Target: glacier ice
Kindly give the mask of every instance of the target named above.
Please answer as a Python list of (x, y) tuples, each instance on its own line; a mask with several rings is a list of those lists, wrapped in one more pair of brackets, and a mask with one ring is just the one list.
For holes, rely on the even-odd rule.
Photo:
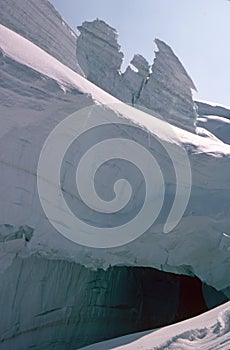
[[(183, 66), (170, 47), (162, 41), (158, 39), (155, 40), (158, 50), (153, 65), (149, 65), (145, 58), (140, 55), (135, 55), (131, 62), (131, 66), (128, 66), (123, 75), (120, 71), (123, 57), (124, 56), (117, 41), (118, 35), (115, 29), (110, 27), (103, 21), (98, 19), (91, 22), (85, 22), (79, 27), (80, 35), (77, 40), (77, 59), (87, 78), (95, 84), (112, 95), (127, 103), (138, 105), (145, 107), (153, 111), (169, 122), (191, 132), (195, 132), (195, 124), (197, 116), (191, 90), (196, 90), (196, 88)], [(131, 69), (132, 65), (136, 70)]]
[[(77, 35), (62, 18), (53, 6), (48, 0), (0, 0), (0, 23), (20, 34), (34, 43), (72, 69), (82, 75), (85, 75), (76, 60), (76, 47)], [(63, 54), (64, 52), (68, 52), (68, 54)]]
[[(108, 309), (102, 305), (112, 305), (110, 297), (119, 304), (123, 297), (128, 299), (130, 294), (125, 295), (123, 290), (115, 295), (108, 293), (104, 284), (114, 288), (113, 281), (117, 279), (114, 291), (130, 279), (124, 274), (114, 277), (113, 273), (104, 274), (104, 270), (117, 271), (114, 267), (150, 267), (165, 271), (197, 277), (229, 298), (230, 294), (230, 261), (228, 241), (230, 223), (229, 206), (230, 186), (229, 182), (230, 146), (208, 134), (206, 138), (196, 134), (195, 124), (196, 116), (191, 91), (193, 84), (167, 45), (159, 41), (160, 50), (156, 61), (165, 50), (169, 52), (185, 90), (179, 109), (175, 110), (173, 123), (185, 129), (172, 126), (173, 136), (162, 128), (158, 130), (155, 117), (126, 105), (114, 97), (121, 83), (125, 85), (123, 98), (132, 103), (144, 96), (144, 89), (132, 98), (137, 86), (144, 84), (149, 71), (148, 62), (141, 56), (135, 56), (132, 62), (137, 71), (128, 68), (123, 76), (116, 72), (113, 88), (110, 95), (78, 74), (77, 68), (59, 56), (61, 51), (47, 52), (41, 44), (47, 42), (44, 37), (39, 44), (28, 40), (1, 24), (0, 29), (1, 66), (0, 93), (1, 126), (0, 135), (1, 152), (0, 157), (0, 246), (2, 301), (5, 328), (1, 335), (1, 349), (23, 348), (25, 342), (40, 349), (67, 348), (65, 334), (71, 339), (81, 337), (80, 347), (89, 342), (87, 331), (91, 334), (90, 342), (98, 340), (98, 331), (102, 324), (106, 326), (104, 336), (112, 337), (119, 334), (125, 327), (122, 323), (116, 334), (108, 322), (108, 313), (118, 319), (126, 315), (128, 319), (135, 310), (124, 310), (124, 306)], [(117, 130), (119, 136), (141, 141), (148, 149), (155, 152), (166, 175), (166, 199), (162, 214), (157, 222), (143, 235), (129, 244), (111, 249), (103, 250), (80, 246), (67, 240), (54, 229), (45, 216), (37, 192), (36, 170), (41, 149), (48, 135), (58, 123), (75, 111), (95, 104), (100, 106), (104, 112), (109, 105), (111, 112), (119, 121), (126, 117), (136, 129), (128, 130)], [(163, 233), (163, 226), (175, 194), (175, 175), (171, 169), (171, 161), (163, 152), (156, 139), (179, 149), (185, 148), (190, 160), (193, 180), (190, 200), (182, 220), (170, 234)], [(74, 160), (71, 154), (63, 166), (63, 186), (66, 190), (66, 199), (73, 208), (76, 204), (67, 170), (74, 168)], [(114, 57), (114, 49), (116, 53), (113, 63), (118, 71), (122, 56), (116, 42), (117, 33), (106, 27), (115, 40), (106, 52)], [(135, 172), (129, 171), (133, 186), (135, 199), (132, 210), (136, 210), (142, 182)], [(101, 324), (96, 322), (84, 329), (84, 317), (90, 320), (97, 320), (98, 315), (104, 319)], [(102, 175), (99, 191), (105, 197), (107, 183)], [(118, 175), (122, 175), (122, 168), (110, 163), (108, 174), (115, 168)], [(95, 142), (105, 134), (101, 132), (91, 137), (90, 142)], [(171, 104), (159, 106), (161, 113), (166, 113)], [(94, 214), (89, 218), (93, 224), (97, 223), (98, 217)], [(157, 78), (161, 80), (164, 69), (155, 65), (160, 72)], [(105, 69), (105, 85), (110, 77)], [(38, 329), (43, 329), (43, 341), (39, 335)], [(163, 81), (159, 88), (168, 90)], [(79, 36), (78, 48), (79, 52), (82, 44)], [(169, 89), (176, 83), (172, 78)], [(66, 35), (62, 33), (64, 42), (68, 41)], [(95, 71), (95, 79), (101, 76)], [(84, 62), (78, 57), (79, 64)], [(89, 71), (84, 67), (87, 76)]]
[(188, 350), (192, 349), (217, 350), (228, 350), (230, 346), (229, 329), (230, 331), (230, 302), (204, 314), (189, 320), (151, 332), (139, 333), (111, 340), (82, 348), (82, 350), (108, 350), (112, 349), (117, 350), (150, 350)]

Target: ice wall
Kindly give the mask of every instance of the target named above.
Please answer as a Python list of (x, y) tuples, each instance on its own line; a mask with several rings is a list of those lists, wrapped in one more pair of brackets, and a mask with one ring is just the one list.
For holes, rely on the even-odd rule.
[[(136, 266), (161, 270), (198, 277), (206, 283), (230, 296), (229, 262), (229, 237), (228, 232), (230, 223), (229, 200), (229, 146), (210, 138), (205, 139), (180, 129), (176, 129), (174, 137), (170, 138), (155, 127), (152, 117), (143, 119), (141, 127), (131, 131), (118, 128), (116, 136), (139, 142), (158, 158), (166, 183), (165, 205), (157, 222), (146, 233), (130, 244), (112, 249), (93, 249), (79, 245), (67, 240), (55, 230), (43, 212), (37, 191), (37, 165), (41, 149), (48, 135), (58, 123), (75, 111), (94, 104), (116, 103), (126, 110), (124, 105), (30, 43), (0, 26), (1, 61), (0, 98), (1, 105), (0, 156), (0, 254), (1, 267), (0, 276), (2, 314), (7, 316), (1, 319), (1, 349), (23, 349), (24, 343), (42, 349), (68, 349), (74, 346), (133, 331), (133, 327), (140, 327), (138, 315), (142, 315), (144, 323), (149, 318), (173, 321), (177, 309), (178, 281), (167, 279), (167, 289), (164, 282), (159, 289), (162, 303), (168, 302), (166, 309), (145, 315), (142, 300), (150, 299), (158, 289), (153, 288), (149, 295), (140, 296), (143, 290), (136, 290), (136, 286), (140, 285), (141, 279), (136, 280), (131, 271)], [(191, 197), (186, 212), (177, 227), (169, 234), (163, 233), (162, 228), (175, 194), (175, 176), (171, 168), (172, 162), (157, 141), (162, 137), (166, 145), (171, 144), (177, 149), (186, 148), (191, 164), (193, 180)], [(120, 77), (113, 82), (119, 88), (120, 80), (129, 87), (125, 91), (134, 104), (141, 95), (141, 89), (134, 97), (135, 86), (144, 86), (149, 69), (148, 64), (141, 56), (135, 56), (132, 63), (139, 71), (128, 68), (125, 74), (115, 73)], [(129, 214), (133, 214), (141, 199), (139, 190), (145, 180), (129, 169), (127, 174), (132, 180), (134, 196)], [(68, 177), (63, 176), (63, 185), (68, 203), (73, 206), (77, 204), (74, 189)], [(99, 193), (104, 194), (109, 179), (100, 172)], [(63, 161), (63, 175), (74, 169), (74, 158)], [(122, 168), (110, 162), (110, 168), (123, 178)], [(106, 134), (101, 131), (89, 139), (95, 143)], [(122, 120), (122, 108), (119, 114), (115, 106), (111, 111), (118, 120)], [(132, 127), (136, 126), (133, 113), (127, 116)], [(156, 310), (161, 305), (156, 295), (152, 302)], [(91, 214), (90, 219), (93, 225), (97, 223), (98, 217)], [(172, 292), (173, 302), (163, 292), (168, 291)], [(122, 57), (119, 53), (116, 57), (115, 68)], [(159, 283), (159, 275), (155, 275), (154, 284)], [(190, 80), (181, 73), (187, 85)], [(83, 216), (89, 218), (89, 213), (84, 211)], [(111, 134), (107, 132), (106, 137), (114, 136), (112, 130)], [(20, 51), (21, 46), (25, 48), (25, 53)], [(8, 46), (8, 38), (13, 45)], [(121, 218), (117, 215), (115, 221)]]
[(148, 108), (157, 113), (164, 119), (173, 124), (195, 133), (196, 114), (195, 105), (192, 96), (192, 89), (196, 89), (194, 84), (181, 63), (169, 46), (159, 39), (155, 40), (158, 50), (153, 65), (150, 66), (146, 60), (140, 55), (135, 55), (130, 65), (126, 70), (123, 75), (120, 70), (123, 57), (120, 47), (117, 41), (118, 34), (114, 28), (112, 28), (102, 21), (98, 19), (91, 22), (85, 22), (78, 28), (81, 33), (77, 41), (77, 59), (87, 78), (89, 80), (114, 96), (127, 103), (138, 105)]
[(55, 57), (61, 62), (80, 74), (83, 75), (82, 69), (79, 66), (76, 59), (76, 45), (77, 35), (67, 24), (48, 0), (0, 0), (0, 23), (22, 35)]

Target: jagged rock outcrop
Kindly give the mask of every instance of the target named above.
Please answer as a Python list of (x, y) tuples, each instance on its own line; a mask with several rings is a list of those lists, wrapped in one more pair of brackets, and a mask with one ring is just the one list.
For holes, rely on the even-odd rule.
[[(87, 78), (89, 80), (114, 96), (127, 103), (138, 105), (142, 107), (146, 107), (157, 113), (164, 119), (177, 126), (195, 133), (195, 126), (197, 114), (191, 90), (196, 89), (194, 84), (181, 63), (170, 47), (160, 40), (155, 40), (159, 50), (156, 54), (153, 66), (151, 68), (145, 58), (140, 55), (135, 55), (130, 65), (122, 75), (120, 71), (123, 55), (120, 51), (120, 47), (117, 41), (118, 36), (116, 30), (112, 28), (102, 21), (98, 19), (91, 22), (84, 22), (82, 26), (78, 27), (80, 34), (77, 41), (77, 59)], [(135, 71), (130, 67), (135, 66)]]
[(76, 58), (76, 47), (77, 35), (68, 25), (48, 0), (0, 0), (0, 23), (9, 28), (15, 31), (34, 43), (56, 58), (61, 62), (80, 74), (83, 75), (83, 71), (78, 64)]

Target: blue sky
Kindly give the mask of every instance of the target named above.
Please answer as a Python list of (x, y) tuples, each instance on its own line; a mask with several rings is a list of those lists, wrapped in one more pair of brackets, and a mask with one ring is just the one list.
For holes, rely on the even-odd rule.
[(151, 63), (154, 57), (154, 38), (160, 38), (170, 45), (185, 67), (192, 78), (198, 90), (198, 94), (193, 95), (198, 98), (223, 104), (230, 105), (230, 2), (225, 0), (114, 0), (50, 0), (70, 26), (74, 29), (85, 20), (92, 20), (98, 17), (117, 29), (119, 33), (119, 42), (125, 55), (125, 65), (127, 65), (135, 53), (140, 53)]

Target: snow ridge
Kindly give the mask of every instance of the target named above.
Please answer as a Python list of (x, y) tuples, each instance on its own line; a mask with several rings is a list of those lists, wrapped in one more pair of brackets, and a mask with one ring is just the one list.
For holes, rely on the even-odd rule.
[(77, 35), (61, 17), (56, 10), (48, 0), (0, 0), (0, 23), (13, 30), (34, 43), (69, 67), (83, 76), (83, 72), (78, 64), (76, 58), (76, 47)]

